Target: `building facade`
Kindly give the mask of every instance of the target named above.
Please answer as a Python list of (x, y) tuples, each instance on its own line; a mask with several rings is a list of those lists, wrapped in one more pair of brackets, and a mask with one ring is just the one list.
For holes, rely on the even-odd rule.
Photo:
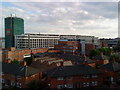
[(38, 81), (42, 78), (40, 78), (41, 76), (41, 72), (40, 74), (39, 70), (29, 66), (24, 65), (23, 67), (23, 65), (19, 65), (15, 64), (2, 62), (2, 71), (0, 75), (2, 78), (0, 78), (1, 80), (2, 85), (2, 89), (6, 89), (10, 87), (25, 88), (26, 88), (28, 83), (34, 80)]
[[(102, 86), (103, 80), (102, 81), (102, 76), (101, 72), (89, 66), (83, 65), (78, 65), (74, 66), (69, 66), (57, 67), (48, 71), (47, 73), (48, 79), (47, 79), (50, 86), (50, 88), (56, 88), (60, 89), (65, 88), (79, 88), (94, 87), (98, 87)], [(91, 72), (88, 72), (89, 71)]]
[(16, 35), (15, 38), (15, 46), (17, 49), (30, 48), (54, 48), (54, 45), (57, 44), (58, 44), (58, 40), (61, 39), (80, 39), (84, 41), (89, 44), (96, 44), (94, 45), (99, 46), (99, 41), (97, 37), (92, 36), (88, 36), (74, 35), (64, 35), (50, 34), (24, 34), (22, 35)]
[(7, 62), (8, 58), (10, 60), (16, 60), (21, 61), (26, 57), (31, 55), (31, 53), (35, 54), (36, 53), (43, 53), (48, 51), (48, 48), (44, 48), (30, 49), (16, 49), (13, 47), (11, 48), (9, 49), (11, 50), (3, 50), (2, 57), (2, 61)]
[(85, 43), (87, 42), (79, 39), (63, 39), (65, 40), (60, 40), (58, 41), (58, 45), (55, 45), (54, 48), (62, 51), (62, 52), (75, 55), (75, 54), (79, 54), (83, 55), (84, 54), (89, 55), (89, 54), (91, 50), (96, 48), (95, 44), (91, 43)]
[(16, 35), (15, 38), (15, 46), (17, 49), (30, 48), (54, 48), (54, 45), (57, 44), (58, 44), (58, 40), (60, 39), (59, 35), (45, 34), (25, 34), (21, 35)]
[(12, 17), (9, 17), (5, 18), (5, 48), (15, 47), (14, 46), (14, 37), (15, 35), (19, 35), (24, 34), (24, 20), (22, 18), (14, 17), (10, 16)]

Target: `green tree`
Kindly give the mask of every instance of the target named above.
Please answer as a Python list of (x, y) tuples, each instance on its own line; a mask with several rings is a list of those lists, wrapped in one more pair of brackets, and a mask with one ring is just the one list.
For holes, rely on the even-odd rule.
[(120, 63), (120, 57), (116, 55), (111, 55), (109, 61), (112, 62), (110, 61), (115, 61), (119, 63)]
[(91, 59), (95, 56), (101, 53), (100, 52), (98, 49), (94, 49), (90, 51), (90, 57)]

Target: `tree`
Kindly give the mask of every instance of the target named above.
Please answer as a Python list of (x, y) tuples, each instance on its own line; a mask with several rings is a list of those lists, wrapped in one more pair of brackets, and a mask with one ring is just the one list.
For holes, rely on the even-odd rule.
[(90, 51), (90, 57), (91, 59), (95, 56), (101, 53), (99, 51), (98, 49), (94, 49)]
[(119, 63), (120, 63), (120, 57), (116, 55), (111, 55), (109, 60), (110, 62), (114, 60), (115, 61)]
[(90, 51), (90, 58), (94, 57), (95, 56), (100, 54), (101, 52), (105, 55), (111, 55), (109, 54), (113, 51), (109, 48), (97, 48)]

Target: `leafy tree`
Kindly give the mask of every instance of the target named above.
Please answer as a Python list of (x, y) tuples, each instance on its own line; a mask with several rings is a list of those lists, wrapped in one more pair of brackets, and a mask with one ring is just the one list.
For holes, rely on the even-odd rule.
[(116, 55), (111, 55), (109, 60), (110, 62), (114, 60), (115, 61), (119, 63), (120, 63), (120, 57)]
[(101, 52), (105, 55), (111, 55), (109, 54), (113, 51), (109, 48), (97, 48), (90, 51), (90, 58), (94, 57), (95, 56), (100, 54)]
[(100, 52), (98, 49), (94, 49), (90, 51), (90, 58), (91, 58), (101, 53)]

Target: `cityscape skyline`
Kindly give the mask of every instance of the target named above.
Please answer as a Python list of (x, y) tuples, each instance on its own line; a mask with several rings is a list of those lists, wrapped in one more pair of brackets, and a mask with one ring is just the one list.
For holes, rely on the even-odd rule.
[[(43, 2), (27, 3), (22, 2), (20, 3), (9, 2), (6, 2), (2, 3), (2, 15), (3, 19), (6, 17), (10, 16), (11, 12), (12, 13), (16, 14), (16, 16), (23, 18), (25, 22), (25, 32), (28, 33), (42, 33), (61, 34), (68, 34), (81, 35), (96, 36), (102, 38), (114, 38), (118, 37), (118, 3), (116, 2), (92, 2), (81, 2), (77, 3), (71, 2), (73, 3), (68, 2), (64, 2), (60, 3), (56, 2), (57, 3), (51, 2), (47, 2), (41, 3)], [(4, 20), (3, 22), (3, 32), (0, 32), (3, 37), (4, 35)]]

